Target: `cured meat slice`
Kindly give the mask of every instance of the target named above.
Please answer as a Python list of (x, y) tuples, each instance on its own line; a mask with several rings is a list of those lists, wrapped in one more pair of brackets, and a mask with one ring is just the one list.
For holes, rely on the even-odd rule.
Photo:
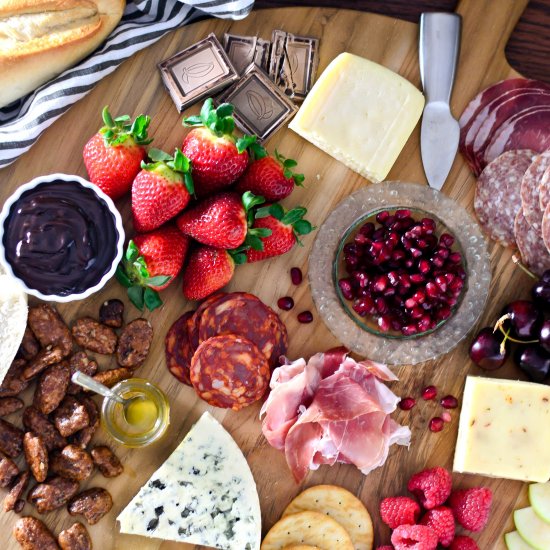
[(189, 311), (180, 316), (173, 324), (167, 333), (165, 340), (165, 354), (167, 367), (171, 374), (184, 384), (191, 386), (189, 372), (194, 350), (191, 346), (189, 335), (192, 327), (194, 311)]
[(541, 232), (543, 241), (547, 250), (550, 255), (550, 203), (546, 208), (543, 215), (542, 227)]
[[(550, 202), (550, 160), (549, 160), (545, 169), (539, 181), (539, 207), (543, 213), (547, 206)], [(545, 153), (550, 157), (550, 150)]]
[[(546, 270), (550, 268), (550, 255), (544, 243), (541, 233), (533, 229), (528, 223), (523, 214), (521, 209), (516, 216), (514, 228), (516, 242), (524, 264), (535, 273), (540, 276)], [(543, 233), (546, 224), (543, 217)]]
[(550, 166), (550, 150), (534, 158), (533, 161), (525, 173), (522, 180), (520, 190), (523, 213), (528, 223), (537, 231), (541, 230), (543, 211), (540, 206), (539, 187), (546, 169)]
[(197, 349), (199, 345), (199, 337), (198, 328), (200, 323), (200, 319), (204, 310), (211, 304), (222, 298), (226, 293), (221, 292), (212, 295), (206, 298), (198, 307), (193, 317), (191, 324), (192, 327), (189, 336), (191, 346), (193, 350)]
[(216, 335), (231, 334), (243, 336), (253, 342), (264, 354), (270, 365), (275, 366), (280, 356), (286, 353), (288, 338), (286, 328), (275, 312), (255, 296), (247, 293), (239, 293), (235, 292), (224, 296), (207, 306), (202, 312), (198, 326), (199, 344)]
[(507, 120), (497, 131), (493, 136), (485, 151), (483, 159), (478, 158), (476, 159), (482, 167), (491, 162), (503, 153), (507, 151), (522, 149), (530, 149), (540, 154), (550, 147), (550, 107), (535, 107), (521, 112)]
[(217, 407), (228, 408), (239, 410), (259, 400), (265, 392), (268, 386), (270, 375), (270, 368), (265, 356), (254, 343), (243, 337), (231, 334), (212, 337), (200, 344), (193, 357), (190, 372), (190, 378), (193, 386), (198, 395), (209, 404)]
[(477, 182), (474, 201), (474, 209), (479, 222), (483, 230), (494, 240), (505, 246), (514, 246), (515, 242), (514, 233), (514, 221), (517, 213), (522, 207), (520, 192), (522, 179), (531, 162), (535, 152), (528, 150), (506, 152), (493, 161), (484, 169)]

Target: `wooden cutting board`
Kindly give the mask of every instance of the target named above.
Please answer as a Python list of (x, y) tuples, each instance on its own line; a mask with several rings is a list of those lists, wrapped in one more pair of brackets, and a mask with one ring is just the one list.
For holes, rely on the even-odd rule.
[[(100, 108), (109, 103), (112, 113), (150, 113), (155, 146), (171, 151), (181, 144), (186, 131), (180, 124), (181, 119), (162, 84), (155, 64), (213, 32), (220, 38), (226, 31), (269, 38), (274, 28), (321, 38), (319, 73), (340, 52), (349, 51), (385, 65), (419, 86), (418, 25), (378, 15), (333, 9), (293, 8), (256, 11), (240, 22), (208, 20), (177, 30), (127, 61), (44, 133), (39, 142), (14, 164), (0, 172), (0, 204), (20, 185), (38, 175), (59, 172), (87, 175), (80, 155), (84, 144), (100, 124)], [(458, 411), (453, 411), (453, 422), (437, 435), (428, 431), (427, 422), (441, 410), (434, 402), (422, 402), (412, 412), (396, 414), (396, 420), (410, 425), (413, 433), (411, 449), (393, 448), (385, 466), (364, 477), (354, 466), (321, 467), (300, 486), (295, 485), (281, 453), (271, 448), (260, 433), (259, 404), (237, 413), (209, 408), (233, 436), (246, 455), (256, 479), (261, 502), (264, 534), (278, 518), (290, 499), (307, 486), (330, 482), (351, 489), (369, 508), (375, 525), (376, 545), (389, 543), (389, 532), (378, 518), (378, 503), (384, 497), (406, 493), (406, 483), (411, 474), (431, 465), (451, 467), (458, 424)], [(103, 550), (134, 548), (168, 550), (187, 546), (119, 535), (115, 517), (153, 472), (165, 460), (207, 406), (195, 396), (193, 390), (177, 382), (165, 369), (164, 336), (172, 321), (194, 306), (183, 299), (179, 282), (164, 292), (165, 307), (147, 315), (156, 332), (150, 357), (138, 373), (156, 383), (168, 394), (172, 408), (171, 425), (164, 440), (144, 450), (128, 450), (111, 442), (125, 465), (125, 474), (109, 481), (96, 473), (85, 486), (106, 486), (114, 498), (114, 509), (97, 525), (90, 528), (95, 548)], [(457, 11), (464, 17), (461, 57), (452, 102), (453, 113), (458, 117), (469, 100), (482, 88), (498, 80), (517, 75), (507, 63), (502, 50), (527, 0), (462, 0)], [(296, 288), (290, 282), (289, 269), (298, 265), (306, 274), (308, 258), (314, 236), (304, 238), (305, 246), (271, 261), (239, 267), (228, 289), (253, 292), (274, 308), (279, 297), (291, 294), (297, 304), (293, 311), (280, 313), (290, 332), (290, 358), (305, 357), (339, 344), (315, 312), (307, 282)], [(312, 222), (318, 227), (339, 201), (368, 182), (287, 129), (278, 132), (267, 145), (297, 159), (307, 184), (285, 201), (286, 205), (306, 205)], [(466, 374), (483, 374), (467, 358), (468, 339), (449, 354), (422, 366), (397, 368), (400, 381), (391, 385), (398, 395), (419, 397), (422, 387), (435, 383), (441, 394), (461, 395)], [(512, 529), (511, 512), (526, 502), (526, 489), (523, 483), (471, 476), (454, 475), (455, 486), (462, 487), (484, 484), (494, 489), (495, 497), (490, 523), (483, 533), (474, 537), (483, 550), (503, 547), (501, 535)], [(483, 323), (492, 323), (503, 304), (527, 293), (531, 282), (512, 265), (510, 251), (491, 244), (491, 255), (494, 281)], [(387, 179), (426, 183), (421, 164), (417, 127)], [(471, 211), (475, 180), (458, 155), (443, 191)], [(124, 297), (121, 287), (113, 280), (104, 290), (89, 299), (58, 307), (67, 322), (85, 315), (97, 316), (99, 306), (107, 297)], [(18, 547), (10, 534), (16, 515), (0, 513), (0, 545), (5, 549)], [(56, 533), (73, 522), (64, 509), (42, 517)], [(299, 325), (295, 316), (302, 310), (313, 310), (316, 319), (309, 325)], [(519, 378), (519, 371), (511, 364), (493, 374), (498, 377)], [(120, 203), (128, 235), (132, 236), (128, 199)], [(140, 315), (126, 300), (128, 321)], [(99, 363), (104, 369), (114, 366), (100, 356)], [(110, 440), (101, 430), (95, 442)], [(23, 513), (36, 513), (28, 504)]]

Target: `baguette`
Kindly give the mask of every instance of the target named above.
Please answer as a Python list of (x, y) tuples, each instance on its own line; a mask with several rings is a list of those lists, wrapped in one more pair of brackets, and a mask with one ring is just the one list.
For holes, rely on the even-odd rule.
[(124, 10), (125, 0), (0, 0), (0, 108), (24, 96), (63, 71), (77, 63), (96, 49), (112, 31), (121, 19)]

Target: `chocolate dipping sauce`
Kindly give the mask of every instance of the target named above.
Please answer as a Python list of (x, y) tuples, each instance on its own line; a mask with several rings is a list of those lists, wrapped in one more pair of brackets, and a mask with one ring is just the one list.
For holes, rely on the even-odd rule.
[(107, 204), (90, 189), (77, 182), (58, 181), (41, 184), (23, 194), (11, 207), (5, 222), (2, 241), (6, 257), (14, 272), (28, 287), (39, 291), (43, 294), (64, 296), (81, 293), (97, 284), (111, 267), (117, 253), (117, 232), (114, 217)]

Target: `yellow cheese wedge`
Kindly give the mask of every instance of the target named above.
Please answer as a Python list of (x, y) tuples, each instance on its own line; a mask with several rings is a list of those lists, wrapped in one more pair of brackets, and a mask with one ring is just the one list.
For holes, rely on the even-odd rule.
[(495, 379), (468, 376), (466, 381), (454, 460), (454, 471), (472, 473), (496, 477), (525, 481), (546, 482), (550, 477), (550, 386), (528, 382)]
[(343, 52), (335, 58), (324, 71), (306, 98), (297, 114), (288, 127), (359, 174), (375, 182), (384, 180), (412, 132), (422, 113), (425, 101), (422, 93), (408, 81), (389, 69), (361, 57)]

